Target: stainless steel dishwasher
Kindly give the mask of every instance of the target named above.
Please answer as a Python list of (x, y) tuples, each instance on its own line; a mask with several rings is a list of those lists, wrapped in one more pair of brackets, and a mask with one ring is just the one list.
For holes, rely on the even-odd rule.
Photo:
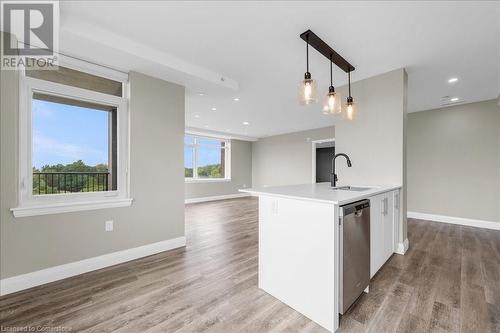
[(339, 311), (343, 315), (369, 285), (370, 279), (370, 204), (369, 200), (363, 200), (348, 204), (340, 207), (340, 230), (339, 228), (340, 248), (340, 302)]

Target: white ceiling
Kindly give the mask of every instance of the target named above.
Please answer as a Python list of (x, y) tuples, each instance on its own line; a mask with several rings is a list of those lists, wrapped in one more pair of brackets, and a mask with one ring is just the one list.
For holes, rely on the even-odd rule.
[[(458, 96), (463, 103), (496, 98), (500, 91), (500, 3), (472, 1), (384, 2), (272, 1), (164, 2), (156, 1), (100, 2), (61, 2), (61, 36), (60, 47), (63, 52), (125, 71), (135, 70), (186, 86), (186, 126), (255, 137), (259, 137), (333, 125), (333, 118), (321, 114), (319, 105), (303, 108), (296, 101), (297, 82), (302, 79), (305, 68), (305, 45), (298, 35), (309, 28), (314, 31), (356, 67), (352, 79), (356, 81), (402, 67), (408, 71), (408, 107), (410, 112), (440, 107), (442, 96)], [(318, 80), (321, 96), (329, 84), (329, 63), (312, 48), (310, 54), (310, 73)], [(337, 69), (334, 73), (335, 86), (346, 84), (345, 73)], [(453, 85), (446, 82), (452, 76), (460, 79)], [(241, 101), (232, 101), (237, 96)]]

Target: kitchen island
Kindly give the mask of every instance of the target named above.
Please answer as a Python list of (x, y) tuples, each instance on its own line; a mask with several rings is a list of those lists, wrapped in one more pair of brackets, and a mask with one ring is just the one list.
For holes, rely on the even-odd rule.
[(259, 287), (268, 293), (325, 328), (332, 332), (338, 329), (339, 325), (339, 206), (365, 199), (370, 199), (370, 276), (371, 278), (398, 247), (399, 223), (399, 186), (374, 186), (356, 191), (331, 189), (329, 183), (322, 183), (245, 189), (240, 191), (259, 197)]

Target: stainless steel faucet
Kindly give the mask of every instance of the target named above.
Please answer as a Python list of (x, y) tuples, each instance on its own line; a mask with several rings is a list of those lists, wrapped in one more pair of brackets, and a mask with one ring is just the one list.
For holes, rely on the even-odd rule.
[(342, 156), (346, 158), (347, 164), (348, 167), (352, 167), (352, 164), (350, 159), (347, 154), (341, 153), (337, 153), (332, 160), (332, 169), (330, 177), (331, 185), (331, 187), (336, 187), (336, 183), (338, 180), (337, 174), (335, 172), (335, 161), (337, 157)]

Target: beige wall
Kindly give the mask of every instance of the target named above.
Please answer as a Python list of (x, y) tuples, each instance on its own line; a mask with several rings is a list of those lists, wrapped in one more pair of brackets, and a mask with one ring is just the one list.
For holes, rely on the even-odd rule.
[(224, 195), (237, 194), (239, 189), (252, 186), (252, 143), (247, 141), (235, 140), (231, 140), (231, 181), (202, 183), (185, 183), (185, 198), (190, 199)]
[(312, 183), (312, 141), (317, 140), (335, 138), (335, 128), (332, 126), (323, 128), (316, 129), (268, 137), (260, 139), (252, 144), (252, 163), (253, 187), (265, 186)]
[(500, 222), (500, 107), (496, 100), (486, 101), (409, 114), (408, 129), (408, 210), (415, 212)]
[[(17, 206), (17, 137), (18, 95), (17, 74), (12, 71), (1, 71), (1, 103), (0, 107), (1, 133), (1, 196), (0, 200), (1, 254), (1, 279), (49, 267), (169, 239), (184, 236), (184, 182), (183, 175), (184, 87), (136, 73), (130, 73), (130, 189), (134, 202), (131, 207), (49, 215), (34, 217), (14, 218), (9, 209)], [(104, 232), (104, 221), (114, 219), (114, 232)]]
[[(348, 168), (344, 160), (338, 160), (337, 165), (337, 172), (339, 179), (339, 185), (355, 184), (370, 185), (396, 184), (402, 186), (401, 199), (401, 212), (400, 243), (406, 238), (406, 173), (405, 169), (406, 157), (405, 143), (407, 75), (404, 69), (399, 69), (357, 82), (352, 85), (352, 93), (359, 110), (359, 116), (354, 122), (340, 119), (335, 123), (336, 137), (336, 153), (344, 152), (349, 155), (352, 161), (352, 167)], [(346, 93), (346, 87), (340, 87), (340, 91), (344, 97)]]
[(404, 112), (404, 70), (397, 70), (354, 83), (352, 87), (352, 92), (359, 110), (359, 117), (354, 121), (339, 119), (336, 123), (336, 149), (338, 153), (343, 152), (349, 155), (353, 164), (352, 169), (346, 166), (345, 160), (337, 161), (337, 167), (340, 184), (349, 184), (356, 183), (369, 185), (388, 184), (403, 184), (403, 155), (404, 137), (403, 132)]

